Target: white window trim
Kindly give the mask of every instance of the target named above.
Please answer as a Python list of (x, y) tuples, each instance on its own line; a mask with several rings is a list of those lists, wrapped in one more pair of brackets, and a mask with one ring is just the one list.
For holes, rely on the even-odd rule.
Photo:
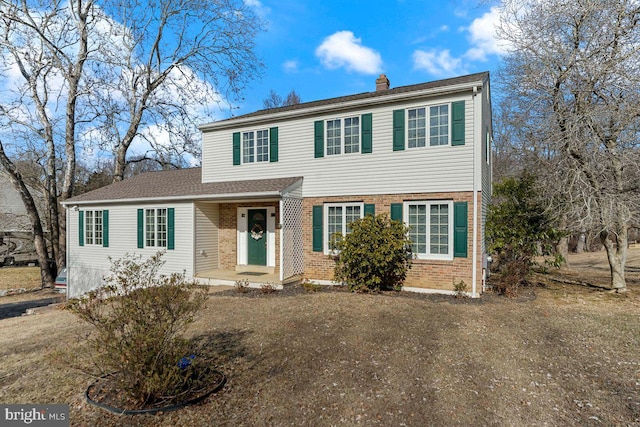
[[(328, 215), (329, 207), (337, 207), (356, 206), (360, 206), (360, 218), (364, 218), (364, 202), (337, 202), (333, 203), (323, 203), (323, 244), (324, 254), (329, 255), (338, 253), (338, 251), (329, 248), (328, 225)], [(346, 221), (343, 224), (343, 235), (346, 228)], [(346, 212), (343, 209), (343, 219)]]
[[(451, 147), (452, 133), (452, 106), (453, 102), (449, 102), (445, 103), (422, 105), (411, 107), (405, 109), (405, 134), (406, 148), (409, 150), (430, 148), (431, 149), (436, 149), (446, 147)], [(443, 106), (448, 105), (448, 137), (447, 144), (443, 145), (430, 145), (430, 107), (436, 107)], [(425, 147), (409, 147), (409, 110), (419, 109), (424, 107), (426, 111), (425, 113), (426, 126)]]
[[(454, 204), (452, 200), (412, 200), (403, 202), (403, 220), (405, 225), (409, 226), (409, 205), (427, 205), (427, 218), (429, 219), (430, 206), (436, 204), (438, 205), (447, 204), (449, 213), (448, 224), (449, 246), (447, 254), (420, 254), (414, 253), (413, 256), (417, 259), (440, 260), (453, 260), (454, 256)], [(430, 219), (426, 227), (426, 237), (427, 249), (430, 245)]]
[[(90, 209), (84, 211), (84, 246), (91, 246), (102, 247), (104, 240), (104, 217), (103, 210), (94, 210)], [(93, 216), (92, 220), (93, 222), (92, 226), (92, 230), (93, 234), (92, 243), (89, 243), (88, 234), (89, 229), (88, 224), (88, 213), (91, 212)], [(100, 222), (101, 239), (100, 243), (97, 243), (96, 235), (97, 235), (96, 217), (98, 212), (100, 213), (100, 217), (101, 223)]]
[[(326, 119), (324, 121), (324, 151), (325, 156), (333, 156), (354, 155), (361, 154), (362, 144), (362, 115), (351, 115), (353, 116), (338, 117)], [(357, 117), (358, 121), (358, 151), (349, 153), (345, 153), (345, 119), (352, 119)], [(328, 129), (327, 122), (340, 120), (340, 154), (328, 154)]]
[[(158, 208), (144, 208), (143, 212), (144, 248), (162, 248), (166, 249), (168, 246), (169, 235), (168, 224), (168, 214), (169, 208), (160, 207)], [(147, 235), (147, 210), (154, 210), (154, 245), (152, 246), (147, 244), (148, 240)], [(159, 210), (165, 210), (165, 245), (163, 246), (158, 245), (159, 228), (158, 213)]]
[[(263, 129), (249, 130), (240, 132), (240, 160), (241, 164), (269, 163), (270, 157), (270, 133), (268, 127)], [(244, 162), (244, 151), (245, 150), (244, 143), (244, 134), (251, 133), (253, 134), (253, 144), (254, 160), (251, 162)], [(267, 136), (267, 159), (258, 161), (258, 138), (257, 133), (260, 131), (266, 132)]]

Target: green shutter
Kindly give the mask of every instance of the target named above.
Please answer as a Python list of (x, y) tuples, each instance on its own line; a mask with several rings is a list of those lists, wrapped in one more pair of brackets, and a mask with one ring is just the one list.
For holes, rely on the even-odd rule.
[(403, 220), (403, 204), (401, 203), (392, 203), (390, 207), (390, 215), (392, 220), (404, 221)]
[(465, 101), (452, 102), (452, 146), (464, 145), (465, 141)]
[(273, 127), (269, 129), (270, 147), (270, 152), (269, 150), (270, 158), (270, 162), (277, 162), (278, 160), (278, 127)]
[(361, 116), (362, 138), (361, 145), (362, 143), (361, 152), (364, 153), (372, 153), (372, 114), (368, 113)]
[(401, 151), (405, 149), (405, 109), (399, 110), (393, 110), (393, 151)]
[(235, 132), (234, 134), (233, 132), (233, 165), (240, 165), (241, 163), (240, 137), (240, 133), (239, 132)]
[(367, 215), (375, 216), (375, 204), (364, 204), (364, 213), (365, 217)]
[(468, 215), (468, 202), (454, 202), (454, 257), (467, 257), (468, 235), (467, 217)]
[(103, 247), (109, 247), (109, 211), (107, 210), (103, 210)]
[(323, 205), (313, 206), (312, 217), (312, 247), (314, 252), (323, 252)]
[(137, 212), (137, 247), (140, 248), (144, 248), (144, 210), (142, 209), (138, 209)]
[(79, 217), (78, 221), (79, 225), (79, 246), (84, 246), (84, 211), (80, 211), (79, 213)]
[(167, 213), (167, 250), (175, 250), (175, 208), (168, 208)]
[(314, 148), (315, 158), (319, 158), (324, 157), (324, 121), (320, 120), (314, 122)]

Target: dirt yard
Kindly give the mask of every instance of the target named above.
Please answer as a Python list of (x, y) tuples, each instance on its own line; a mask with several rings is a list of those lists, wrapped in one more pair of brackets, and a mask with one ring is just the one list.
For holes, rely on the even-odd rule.
[[(70, 357), (81, 353), (79, 344), (90, 330), (66, 310), (50, 310), (37, 315), (0, 321), (0, 403), (70, 403), (72, 426), (272, 425), (395, 425), (418, 426), (430, 425), (537, 426), (577, 425), (584, 426), (640, 426), (640, 272), (629, 271), (630, 291), (620, 295), (584, 286), (561, 284), (550, 280), (546, 286), (526, 289), (520, 298), (508, 299), (488, 294), (477, 300), (410, 294), (359, 295), (332, 288), (309, 294), (298, 286), (268, 295), (255, 290), (245, 294), (228, 291), (211, 294), (206, 310), (190, 332), (206, 342), (218, 353), (217, 368), (226, 374), (229, 381), (222, 391), (198, 405), (158, 416), (116, 416), (87, 405), (82, 392), (92, 379), (62, 364), (61, 349)], [(598, 266), (582, 267), (576, 257), (571, 260), (573, 278), (589, 279)], [(640, 256), (630, 263), (632, 269), (640, 265)]]

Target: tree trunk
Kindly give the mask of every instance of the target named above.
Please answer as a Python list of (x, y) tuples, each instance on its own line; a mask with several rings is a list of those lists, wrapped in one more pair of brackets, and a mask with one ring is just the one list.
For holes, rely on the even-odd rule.
[(620, 228), (615, 244), (610, 238), (609, 233), (606, 229), (600, 233), (600, 238), (605, 248), (610, 268), (611, 278), (610, 288), (618, 292), (623, 292), (627, 290), (624, 272), (624, 267), (626, 262), (627, 250), (627, 238), (628, 230), (624, 223)]
[(562, 265), (566, 267), (569, 267), (568, 253), (570, 251), (568, 250), (569, 244), (569, 238), (570, 237), (567, 236), (560, 238), (556, 245), (556, 252), (562, 256), (563, 260)]
[(0, 142), (0, 163), (9, 174), (11, 180), (14, 186), (19, 193), (26, 209), (30, 220), (34, 236), (34, 244), (40, 266), (42, 287), (54, 287), (54, 277), (49, 266), (47, 249), (40, 217), (33, 198), (25, 184), (21, 175), (14, 165), (6, 155), (1, 140)]
[(580, 233), (579, 233), (577, 242), (576, 247), (576, 253), (579, 254), (583, 253), (585, 249), (586, 243), (586, 231), (582, 229)]

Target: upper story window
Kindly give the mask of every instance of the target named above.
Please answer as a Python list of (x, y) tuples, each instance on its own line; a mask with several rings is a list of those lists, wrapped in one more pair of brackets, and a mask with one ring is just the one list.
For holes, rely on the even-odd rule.
[(325, 227), (326, 232), (325, 237), (325, 252), (329, 253), (335, 244), (337, 235), (345, 236), (351, 232), (350, 224), (364, 216), (364, 203), (332, 203), (324, 205), (326, 222)]
[(466, 137), (465, 128), (465, 100), (443, 104), (396, 110), (393, 111), (393, 151), (400, 151), (410, 148), (445, 146), (464, 146)]
[(269, 161), (269, 133), (267, 129), (263, 130), (243, 132), (242, 135), (242, 163), (267, 162)]
[(416, 108), (408, 110), (408, 121), (407, 125), (408, 135), (408, 148), (425, 147), (428, 140), (430, 146), (449, 145), (449, 104), (444, 105)]
[(97, 210), (93, 211), (89, 210), (84, 212), (85, 220), (85, 239), (84, 241), (86, 245), (103, 245), (103, 210)]
[(356, 153), (360, 152), (360, 117), (356, 116), (342, 119), (334, 119), (326, 121), (326, 154), (329, 155)]
[(145, 246), (150, 247), (167, 247), (167, 208), (160, 208), (158, 209), (145, 209)]
[(232, 142), (233, 164), (234, 166), (259, 162), (278, 162), (278, 127), (270, 127), (272, 128), (251, 131), (235, 132), (232, 135)]

